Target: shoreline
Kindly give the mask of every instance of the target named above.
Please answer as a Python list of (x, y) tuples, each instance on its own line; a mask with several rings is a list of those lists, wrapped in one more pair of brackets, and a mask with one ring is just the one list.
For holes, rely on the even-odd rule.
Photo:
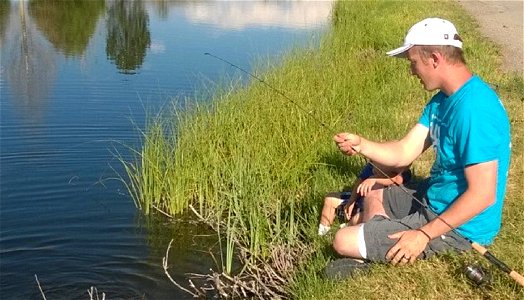
[[(257, 281), (255, 293), (267, 291), (271, 294), (300, 299), (338, 298), (358, 291), (357, 298), (380, 299), (395, 294), (419, 298), (428, 297), (427, 291), (435, 288), (433, 282), (439, 282), (441, 298), (474, 298), (477, 292), (453, 270), (459, 270), (465, 261), (477, 258), (473, 252), (459, 258), (443, 256), (423, 261), (410, 268), (393, 268), (377, 265), (371, 275), (352, 278), (336, 289), (322, 277), (323, 268), (333, 257), (329, 239), (319, 239), (314, 230), (318, 224), (317, 201), (327, 192), (344, 188), (359, 167), (359, 161), (342, 161), (332, 148), (331, 139), (324, 139), (324, 129), (304, 118), (300, 112), (292, 113), (283, 99), (267, 95), (267, 88), (256, 83), (222, 98), (218, 98), (212, 110), (198, 110), (177, 123), (177, 148), (175, 152), (150, 153), (151, 158), (167, 161), (169, 185), (161, 199), (167, 203), (162, 207), (173, 208), (177, 200), (193, 199), (200, 208), (199, 214), (211, 223), (227, 216), (227, 249), (221, 250), (228, 266), (236, 254), (244, 272), (237, 282), (246, 284), (259, 277), (260, 265), (283, 281)], [(433, 2), (349, 2), (339, 1), (333, 22), (337, 27), (317, 53), (308, 52), (288, 59), (285, 64), (263, 77), (298, 101), (298, 105), (322, 117), (323, 121), (337, 127), (359, 128), (363, 135), (390, 139), (404, 133), (403, 129), (416, 120), (428, 95), (411, 76), (405, 62), (386, 58), (381, 49), (400, 38), (395, 34), (412, 25), (403, 13), (415, 11), (411, 18), (440, 14), (457, 22), (457, 27), (472, 29), (475, 17), (469, 14), (456, 1), (450, 8)], [(516, 93), (518, 86), (511, 81), (514, 76), (500, 67), (501, 51), (494, 51), (493, 43), (479, 29), (469, 36), (468, 42), (474, 51), (469, 52), (481, 75), (504, 85), (508, 113), (517, 115), (521, 104)], [(491, 249), (496, 253), (503, 252), (512, 263), (523, 261), (521, 257), (503, 247), (511, 247), (522, 231), (505, 229)], [(519, 292), (507, 287), (507, 278), (495, 273), (496, 282), (486, 296), (505, 299), (519, 297)], [(514, 189), (508, 189), (506, 201), (517, 208), (505, 211), (505, 224), (516, 227), (523, 223), (519, 217), (521, 202), (517, 201)], [(170, 144), (163, 135), (148, 140), (151, 146)], [(520, 130), (515, 130), (515, 152), (521, 151)], [(157, 174), (153, 166), (143, 172), (137, 165), (138, 174)], [(421, 157), (418, 163), (424, 171), (426, 159)], [(193, 138), (196, 136), (214, 136), (211, 140)], [(406, 281), (414, 288), (406, 291)], [(230, 276), (231, 270), (226, 268), (225, 275)], [(231, 290), (240, 295), (244, 290)], [(147, 184), (161, 180), (146, 180)], [(401, 279), (398, 284), (390, 278)], [(188, 176), (192, 181), (180, 180)], [(522, 166), (516, 160), (514, 166)], [(362, 11), (370, 12), (363, 17)], [(232, 288), (243, 287), (235, 284)]]

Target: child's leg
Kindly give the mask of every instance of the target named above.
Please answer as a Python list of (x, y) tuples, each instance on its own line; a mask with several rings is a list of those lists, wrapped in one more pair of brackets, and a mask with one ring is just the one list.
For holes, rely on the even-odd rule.
[(348, 223), (349, 226), (353, 226), (362, 223), (363, 219), (362, 218), (362, 214), (359, 212), (357, 212), (353, 214), (349, 220)]
[(365, 198), (364, 196), (361, 214), (361, 222), (367, 222), (376, 215), (381, 215), (387, 218), (389, 218), (385, 211), (383, 204), (383, 195), (384, 187), (372, 190)]
[(332, 224), (337, 214), (337, 210), (343, 203), (349, 199), (350, 193), (346, 192), (340, 193), (331, 193), (327, 195), (324, 199), (324, 205), (322, 211), (318, 232), (319, 235), (325, 235), (329, 231)]
[(352, 204), (354, 205), (351, 210), (350, 216), (348, 221), (348, 225), (353, 226), (362, 223), (363, 220), (362, 215), (363, 198), (359, 196), (355, 202)]
[(335, 211), (338, 206), (343, 202), (343, 199), (341, 199), (341, 193), (329, 193), (324, 199), (324, 203), (322, 211), (320, 220), (320, 224), (324, 225), (325, 226), (331, 226), (335, 218)]

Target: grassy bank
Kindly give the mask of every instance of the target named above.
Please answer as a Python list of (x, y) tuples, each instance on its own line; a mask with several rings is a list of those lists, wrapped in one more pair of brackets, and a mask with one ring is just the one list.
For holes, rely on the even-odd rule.
[[(330, 238), (317, 238), (316, 231), (322, 198), (327, 192), (345, 189), (355, 178), (363, 164), (363, 159), (343, 157), (332, 143), (332, 135), (340, 131), (352, 131), (376, 140), (399, 138), (415, 123), (423, 106), (431, 94), (424, 91), (418, 80), (410, 76), (407, 61), (385, 57), (385, 52), (400, 45), (407, 28), (422, 18), (433, 16), (448, 18), (456, 24), (465, 41), (466, 58), (472, 70), (497, 87), (511, 118), (513, 131), (513, 160), (502, 231), (491, 250), (498, 257), (524, 273), (524, 224), (523, 219), (524, 203), (518, 187), (522, 187), (523, 153), (522, 133), (524, 84), (521, 77), (505, 74), (500, 70), (497, 49), (488, 41), (481, 39), (472, 19), (464, 14), (455, 2), (345, 1), (337, 4), (332, 17), (333, 27), (316, 50), (297, 50), (286, 57), (280, 66), (273, 67), (261, 66), (257, 75), (292, 99), (293, 103), (257, 82), (243, 88), (233, 83), (218, 90), (210, 105), (186, 105), (182, 111), (175, 108), (166, 116), (151, 121), (144, 135), (144, 147), (137, 152), (137, 161), (128, 164), (129, 188), (139, 207), (149, 214), (152, 208), (174, 216), (188, 211), (189, 204), (201, 218), (222, 234), (225, 241), (220, 266), (226, 274), (239, 274), (233, 265), (233, 257), (239, 258), (242, 267), (240, 275), (258, 271), (261, 265), (269, 266), (275, 275), (262, 277), (263, 284), (277, 287), (273, 290), (259, 292), (267, 297), (278, 295), (302, 299), (361, 298), (508, 298), (524, 297), (524, 292), (502, 273), (492, 270), (494, 281), (492, 289), (473, 288), (459, 271), (463, 263), (483, 259), (472, 253), (461, 256), (446, 255), (403, 268), (380, 266), (373, 268), (371, 274), (336, 284), (322, 279), (319, 272), (333, 256), (330, 246)], [(425, 176), (433, 156), (429, 152), (414, 164), (416, 175)]]

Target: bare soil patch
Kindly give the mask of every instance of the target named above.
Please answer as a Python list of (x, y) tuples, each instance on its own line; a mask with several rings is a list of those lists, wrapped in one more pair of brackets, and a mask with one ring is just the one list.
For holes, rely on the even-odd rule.
[(523, 51), (524, 45), (524, 32), (523, 17), (524, 13), (523, 8), (524, 0), (506, 1), (479, 1), (457, 0), (477, 21), (480, 29), (483, 34), (501, 47), (503, 58), (503, 66), (506, 70), (518, 72), (522, 74), (524, 69), (524, 55)]

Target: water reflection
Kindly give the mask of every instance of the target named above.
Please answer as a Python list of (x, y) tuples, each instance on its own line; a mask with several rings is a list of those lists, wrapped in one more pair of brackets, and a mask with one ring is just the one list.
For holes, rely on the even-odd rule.
[(118, 0), (111, 5), (108, 12), (106, 53), (109, 59), (113, 60), (119, 70), (124, 73), (134, 73), (142, 64), (146, 55), (146, 51), (151, 43), (150, 33), (148, 25), (149, 19), (148, 15), (145, 10), (143, 2), (138, 0), (134, 1)]
[(231, 29), (242, 29), (246, 27), (261, 26), (265, 27), (274, 26), (289, 28), (307, 28), (315, 26), (325, 22), (332, 9), (332, 1), (288, 1), (284, 3), (277, 1), (259, 1), (255, 2), (247, 1), (216, 1), (216, 6), (211, 7), (201, 2), (196, 2), (189, 6), (187, 13), (188, 18), (194, 22), (212, 24), (219, 27)]
[(2, 56), (1, 63), (2, 71), (14, 95), (13, 99), (17, 99), (13, 103), (27, 120), (37, 123), (40, 118), (43, 107), (46, 105), (44, 100), (47, 96), (50, 87), (55, 78), (56, 70), (55, 55), (54, 50), (48, 42), (41, 34), (28, 14), (26, 5), (24, 1), (21, 1), (16, 4), (11, 5), (9, 17), (5, 29), (6, 36), (3, 38), (2, 49)]
[[(164, 20), (168, 18), (169, 14), (169, 7), (176, 4), (180, 1), (166, 0), (151, 0), (147, 2), (154, 7), (154, 10), (159, 17), (160, 19)], [(177, 4), (180, 5), (180, 3)]]
[[(170, 251), (175, 255), (170, 255), (169, 264), (178, 274), (189, 273), (207, 273), (210, 267), (216, 270), (220, 268), (215, 264), (220, 264), (220, 258), (218, 254), (218, 237), (216, 233), (209, 228), (185, 218), (174, 221), (167, 221), (162, 215), (154, 216), (145, 217), (145, 224), (148, 234), (149, 257), (152, 263), (158, 263), (157, 259), (164, 256), (170, 240), (174, 239)], [(212, 255), (217, 260), (213, 261)]]
[(90, 0), (92, 1), (72, 0), (65, 1), (61, 0), (48, 0), (44, 1), (34, 0), (29, 1), (29, 12), (37, 25), (38, 28), (55, 47), (67, 56), (79, 56), (83, 55), (94, 32), (100, 16), (104, 12), (105, 0)]
[(66, 56), (79, 57), (84, 55), (99, 21), (107, 6), (106, 23), (106, 57), (115, 64), (121, 74), (135, 74), (145, 61), (148, 51), (155, 54), (165, 52), (165, 47), (158, 43), (151, 45), (151, 35), (149, 25), (149, 16), (144, 5), (151, 6), (161, 19), (167, 20), (171, 11), (175, 9), (182, 11), (188, 22), (210, 24), (221, 28), (238, 30), (255, 26), (261, 27), (276, 26), (286, 28), (305, 28), (315, 26), (325, 22), (331, 10), (331, 1), (306, 2), (302, 1), (273, 2), (261, 1), (199, 1), (195, 2), (158, 0), (144, 2), (140, 0), (131, 1), (121, 0), (106, 1), (102, 0), (55, 0), (41, 1), (35, 0), (15, 2), (6, 0), (0, 0), (0, 38), (2, 42), (2, 70), (18, 100), (16, 105), (20, 106), (25, 115), (35, 115), (44, 104), (41, 99), (45, 98), (54, 79), (56, 66), (55, 49)]
[(0, 46), (4, 43), (3, 39), (5, 34), (6, 25), (8, 20), (10, 9), (10, 1), (6, 0), (0, 0)]
[[(188, 299), (188, 295), (175, 288), (167, 279), (161, 265), (169, 240), (174, 239), (169, 260), (171, 274), (179, 283), (187, 283), (185, 272), (206, 273), (220, 263), (216, 235), (210, 235), (207, 229), (185, 222), (170, 224), (134, 216), (139, 213), (119, 182), (108, 180), (120, 166), (113, 153), (140, 144), (137, 128), (144, 129), (146, 110), (154, 111), (171, 103), (174, 96), (182, 98), (205, 88), (198, 80), (221, 81), (220, 76), (234, 77), (235, 70), (220, 62), (204, 58), (203, 53), (209, 51), (231, 58), (240, 65), (248, 67), (254, 57), (278, 57), (296, 44), (307, 41), (317, 30), (301, 30), (327, 24), (327, 2), (299, 1), (181, 1), (159, 0), (137, 1), (107, 0), (24, 0), (0, 0), (0, 137), (0, 275), (0, 299), (36, 299), (42, 297), (34, 281), (34, 273), (38, 275), (49, 299), (84, 299), (89, 285), (95, 285), (111, 299)], [(325, 13), (322, 20), (312, 19), (301, 22), (299, 18), (308, 18), (314, 10)], [(308, 3), (312, 9), (300, 10), (301, 3)], [(278, 14), (283, 20), (272, 18), (271, 14)]]

